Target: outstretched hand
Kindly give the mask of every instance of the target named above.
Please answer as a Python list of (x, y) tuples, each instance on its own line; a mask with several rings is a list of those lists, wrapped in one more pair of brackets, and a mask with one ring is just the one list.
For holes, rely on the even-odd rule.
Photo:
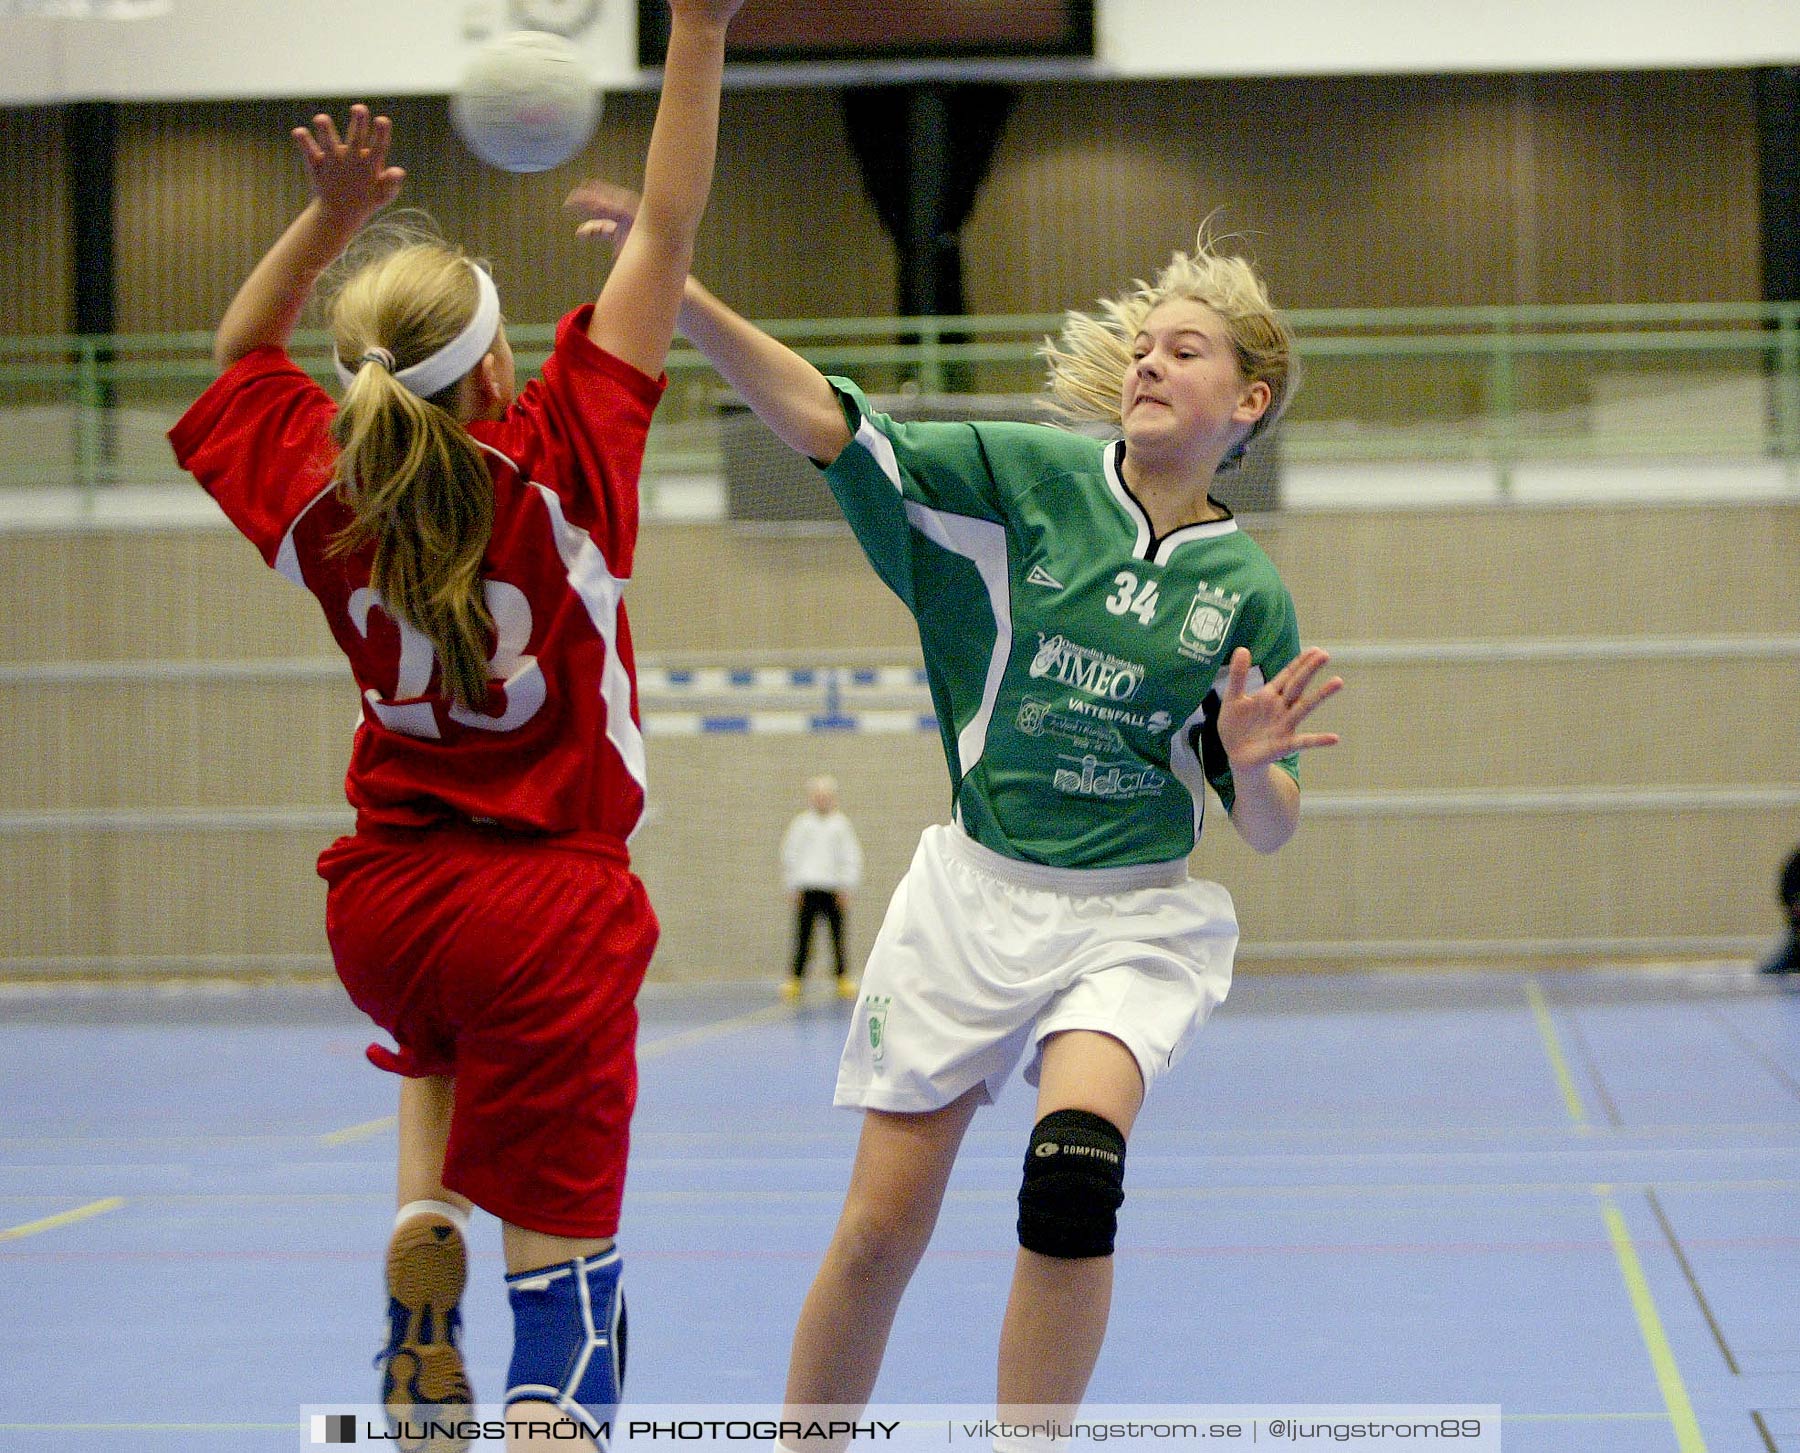
[(1308, 696), (1313, 680), (1330, 659), (1326, 650), (1310, 646), (1255, 692), (1247, 691), (1251, 659), (1250, 652), (1241, 646), (1231, 656), (1221, 697), (1218, 724), (1219, 737), (1235, 773), (1265, 766), (1294, 752), (1338, 744), (1336, 733), (1301, 733), (1297, 729), (1320, 704), (1343, 688), (1343, 679), (1333, 676)]
[(564, 208), (584, 218), (577, 229), (577, 236), (583, 238), (602, 238), (608, 241), (616, 254), (623, 246), (637, 215), (642, 199), (638, 193), (621, 185), (597, 179), (588, 179), (575, 188), (564, 202)]
[(402, 168), (387, 164), (392, 122), (385, 116), (372, 116), (367, 106), (359, 103), (351, 107), (347, 129), (341, 138), (330, 114), (315, 115), (310, 128), (297, 126), (291, 133), (308, 171), (316, 199), (331, 217), (358, 227), (398, 196), (405, 174)]

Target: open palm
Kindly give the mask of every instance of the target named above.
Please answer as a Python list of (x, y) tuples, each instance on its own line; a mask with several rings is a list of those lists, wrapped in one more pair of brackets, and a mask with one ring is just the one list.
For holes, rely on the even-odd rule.
[(347, 129), (341, 137), (330, 114), (316, 114), (310, 127), (296, 127), (291, 134), (305, 164), (318, 202), (333, 216), (359, 225), (397, 197), (406, 174), (402, 168), (387, 164), (392, 124), (387, 116), (372, 116), (368, 108), (360, 103), (351, 108)]
[(1218, 726), (1221, 745), (1225, 748), (1234, 773), (1267, 765), (1294, 752), (1338, 744), (1336, 733), (1302, 733), (1299, 728), (1316, 708), (1343, 687), (1343, 679), (1333, 676), (1308, 695), (1311, 685), (1330, 658), (1325, 650), (1310, 646), (1256, 691), (1248, 690), (1251, 653), (1241, 646), (1231, 656), (1221, 697)]

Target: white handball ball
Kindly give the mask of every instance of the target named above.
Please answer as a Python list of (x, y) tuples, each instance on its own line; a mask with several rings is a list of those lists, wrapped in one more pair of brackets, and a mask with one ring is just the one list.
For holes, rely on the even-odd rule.
[(593, 135), (601, 115), (601, 98), (576, 47), (565, 37), (547, 32), (523, 30), (504, 33), (484, 44), (466, 70), (451, 101), (451, 121), (465, 144), (482, 162), (510, 172), (539, 172), (558, 166), (579, 152)]

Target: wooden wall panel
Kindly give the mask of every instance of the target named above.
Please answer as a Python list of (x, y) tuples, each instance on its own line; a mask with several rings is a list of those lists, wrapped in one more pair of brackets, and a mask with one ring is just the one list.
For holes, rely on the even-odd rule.
[(1746, 73), (1674, 73), (1545, 76), (1529, 81), (1535, 192), (1535, 273), (1520, 301), (1563, 303), (1753, 300), (1761, 297), (1757, 148), (1751, 79)]
[(0, 579), (34, 579), (36, 587), (0, 618), (0, 662), (322, 656), (336, 651), (315, 601), (265, 566), (256, 550), (233, 531), (221, 528), (198, 530), (93, 531), (0, 533)]
[(1736, 72), (1590, 76), (1351, 78), (1244, 82), (1192, 81), (1025, 88), (967, 232), (972, 311), (997, 313), (1078, 307), (1159, 265), (1211, 213), (1265, 269), (1281, 306), (1310, 308), (1553, 302), (1743, 299), (1759, 297), (1756, 137), (1748, 76)]
[(0, 108), (0, 157), (5, 159), (5, 185), (0, 188), (0, 335), (60, 334), (70, 331), (73, 286), (63, 121), (60, 107)]
[[(245, 274), (307, 198), (302, 169), (285, 133), (316, 108), (295, 103), (214, 103), (125, 108), (121, 130), (119, 311), (121, 330), (211, 328)], [(696, 265), (733, 302), (755, 317), (886, 312), (892, 309), (894, 264), (847, 152), (834, 91), (730, 92), (725, 101), (718, 182)], [(401, 205), (429, 212), (446, 236), (492, 263), (509, 319), (546, 324), (597, 292), (611, 254), (604, 245), (578, 241), (561, 204), (571, 185), (587, 174), (640, 184), (655, 98), (634, 93), (608, 97), (599, 132), (581, 156), (555, 172), (527, 176), (502, 173), (475, 163), (454, 136), (441, 98), (405, 98), (387, 107), (395, 121), (394, 158), (409, 171)], [(341, 118), (348, 102), (338, 98), (321, 102)]]
[[(1701, 72), (1517, 77), (1465, 76), (1025, 85), (964, 239), (972, 311), (1042, 311), (1083, 304), (1159, 264), (1210, 212), (1260, 260), (1286, 307), (1753, 298), (1759, 295), (1756, 140), (1747, 74)], [(138, 330), (210, 328), (244, 273), (305, 198), (304, 180), (284, 134), (314, 106), (262, 102), (126, 106), (121, 113), (119, 185), (120, 328)], [(894, 307), (895, 263), (850, 158), (835, 90), (731, 91), (725, 101), (717, 188), (698, 257), (700, 270), (748, 314), (765, 317), (887, 314)], [(597, 284), (601, 250), (576, 243), (558, 205), (573, 180), (588, 172), (639, 181), (655, 98), (635, 93), (609, 96), (599, 134), (581, 158), (554, 173), (518, 178), (477, 166), (454, 139), (441, 98), (396, 101), (397, 156), (411, 171), (406, 202), (432, 212), (451, 236), (494, 260), (511, 318), (546, 323)], [(40, 230), (8, 229), (0, 266), (30, 283), (0, 307), (38, 307), (9, 331), (50, 331), (66, 266)], [(17, 148), (56, 144), (55, 112), (0, 112), (0, 140)], [(45, 168), (37, 196), (0, 201), (26, 219), (60, 215), (59, 168)]]

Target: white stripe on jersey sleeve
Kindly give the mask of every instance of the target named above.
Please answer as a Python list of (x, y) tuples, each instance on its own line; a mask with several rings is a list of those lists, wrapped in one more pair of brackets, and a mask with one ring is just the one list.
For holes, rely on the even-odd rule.
[[(643, 735), (631, 713), (631, 680), (618, 652), (618, 622), (624, 582), (612, 575), (602, 553), (586, 531), (566, 521), (558, 496), (546, 486), (532, 482), (531, 486), (541, 497), (551, 518), (553, 538), (566, 569), (568, 583), (581, 600), (606, 649), (600, 691), (606, 710), (606, 735), (632, 778), (638, 783), (648, 801), (647, 762)], [(631, 833), (644, 822), (641, 814)]]
[(905, 508), (911, 526), (944, 549), (970, 560), (976, 567), (986, 589), (995, 620), (996, 636), (986, 675), (980, 708), (958, 735), (959, 775), (966, 776), (984, 755), (986, 737), (1012, 647), (1013, 633), (1010, 611), (1010, 593), (1005, 532), (999, 523), (930, 509), (913, 501), (906, 501)]
[(285, 533), (279, 545), (273, 568), (285, 578), (304, 589), (306, 585), (294, 541), (295, 533), (300, 522), (311, 509), (336, 488), (334, 483), (329, 483), (298, 512)]
[(854, 439), (871, 455), (897, 492), (903, 493), (902, 479), (892, 442), (864, 416), (860, 421)]
[[(996, 637), (986, 675), (980, 707), (957, 737), (959, 776), (967, 776), (984, 756), (986, 739), (1012, 647), (1013, 634), (1010, 610), (1010, 591), (1005, 530), (999, 523), (929, 508), (911, 499), (903, 504), (911, 526), (943, 548), (974, 563), (986, 589), (996, 626)], [(872, 457), (895, 489), (904, 496), (903, 482), (892, 441), (863, 416), (854, 438)]]

